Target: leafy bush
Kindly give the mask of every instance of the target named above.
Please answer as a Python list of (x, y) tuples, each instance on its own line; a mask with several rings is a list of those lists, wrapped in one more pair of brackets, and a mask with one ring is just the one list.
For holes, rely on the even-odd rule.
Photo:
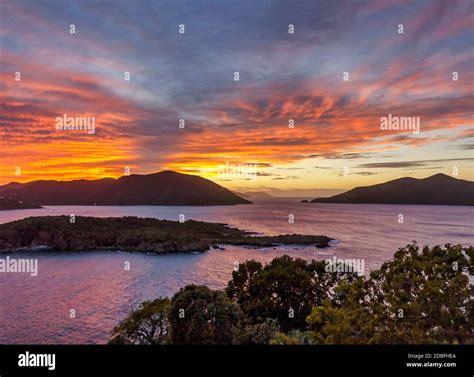
[(239, 334), (244, 318), (244, 314), (238, 305), (230, 301), (228, 297), (221, 291), (212, 290), (205, 286), (188, 285), (175, 294), (171, 301), (171, 309), (169, 318), (173, 330), (171, 335), (173, 344), (234, 344), (238, 342)]
[(168, 342), (169, 338), (169, 333), (170, 327), (168, 317), (170, 306), (170, 300), (167, 298), (160, 298), (153, 301), (146, 301), (141, 304), (139, 308), (132, 313), (117, 326), (113, 329), (113, 336), (110, 343), (115, 344), (164, 344)]

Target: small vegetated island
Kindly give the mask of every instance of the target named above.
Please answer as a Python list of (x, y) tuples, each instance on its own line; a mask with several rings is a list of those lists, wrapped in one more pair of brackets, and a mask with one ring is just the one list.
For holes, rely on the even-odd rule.
[(328, 247), (331, 238), (320, 235), (308, 235), (292, 234), (273, 236), (258, 236), (253, 233), (233, 228), (221, 223), (212, 223), (190, 220), (183, 222), (160, 220), (152, 218), (122, 217), (101, 218), (77, 216), (72, 224), (69, 216), (42, 216), (28, 218), (0, 225), (0, 252), (10, 252), (18, 250), (45, 246), (54, 250), (68, 251), (117, 250), (132, 252), (173, 253), (178, 252), (201, 252), (220, 245), (242, 245), (256, 247), (269, 247), (281, 244), (289, 244), (312, 245), (318, 247)]

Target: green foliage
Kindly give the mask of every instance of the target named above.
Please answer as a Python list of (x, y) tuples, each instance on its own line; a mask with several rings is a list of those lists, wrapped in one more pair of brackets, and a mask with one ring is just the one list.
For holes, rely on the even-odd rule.
[(283, 333), (277, 333), (274, 338), (270, 340), (270, 345), (299, 345), (303, 344), (308, 345), (316, 343), (314, 339), (314, 333), (309, 331), (293, 330), (287, 334)]
[(168, 342), (169, 338), (169, 329), (170, 329), (168, 317), (170, 306), (170, 300), (167, 298), (160, 298), (153, 301), (146, 301), (141, 304), (139, 308), (132, 313), (117, 326), (113, 329), (113, 337), (110, 342), (112, 344), (164, 344)]
[(294, 259), (288, 256), (283, 256), (275, 259), (265, 266), (253, 260), (248, 261), (240, 265), (238, 271), (234, 271), (226, 290), (227, 294), (234, 302), (238, 303), (249, 317), (252, 323), (260, 323), (266, 318), (272, 318), (277, 319), (283, 331), (288, 331), (292, 329), (304, 329), (306, 325), (306, 317), (310, 314), (312, 306), (317, 306), (326, 298), (332, 298), (337, 306), (343, 298), (342, 294), (335, 290), (338, 284), (344, 280), (352, 281), (357, 278), (355, 274), (342, 272), (326, 272), (324, 261), (313, 261), (309, 263), (299, 258)]
[(247, 325), (239, 339), (239, 343), (244, 344), (269, 344), (272, 339), (278, 334), (279, 330), (278, 322), (274, 319), (268, 318), (261, 323)]
[(394, 255), (394, 260), (384, 263), (380, 269), (372, 272), (369, 279), (365, 281), (361, 279), (355, 284), (345, 287), (347, 296), (342, 306), (336, 308), (328, 299), (321, 306), (314, 308), (308, 319), (308, 324), (313, 331), (316, 342), (333, 344), (338, 343), (391, 344), (396, 343), (407, 344), (430, 343), (470, 343), (474, 342), (473, 302), (474, 292), (468, 277), (473, 267), (473, 247), (465, 248), (460, 246), (446, 245), (446, 247), (420, 248), (415, 244), (401, 249)]
[(238, 342), (240, 330), (242, 328), (244, 316), (242, 311), (238, 305), (230, 301), (223, 291), (210, 290), (207, 286), (188, 285), (175, 294), (171, 301), (172, 306), (169, 318), (172, 326), (172, 340), (174, 344), (234, 344)]
[[(310, 262), (285, 256), (275, 259), (265, 266), (253, 260), (243, 263), (234, 273), (225, 291), (212, 290), (204, 286), (189, 285), (179, 291), (171, 300), (161, 299), (145, 303), (114, 329), (114, 338), (110, 343), (155, 344), (171, 343), (176, 344), (413, 344), (446, 343), (455, 344), (474, 343), (474, 290), (468, 276), (473, 274), (474, 248), (450, 245), (421, 249), (414, 243), (397, 251), (393, 260), (385, 263), (367, 278), (348, 273), (326, 271), (324, 262)], [(289, 308), (294, 309), (294, 319), (288, 313)]]
[(212, 223), (190, 220), (181, 223), (179, 222), (146, 218), (129, 217), (103, 218), (76, 216), (74, 223), (70, 223), (70, 218), (66, 216), (45, 216), (43, 217), (32, 217), (0, 225), (0, 251), (10, 251), (20, 248), (38, 245), (44, 245), (56, 250), (66, 251), (75, 250), (91, 250), (102, 249), (160, 253), (205, 251), (216, 244), (251, 245), (258, 247), (265, 247), (277, 244), (308, 244), (312, 245), (327, 244), (331, 239), (324, 236), (300, 235), (296, 234), (275, 236), (250, 236), (248, 232), (219, 223)]

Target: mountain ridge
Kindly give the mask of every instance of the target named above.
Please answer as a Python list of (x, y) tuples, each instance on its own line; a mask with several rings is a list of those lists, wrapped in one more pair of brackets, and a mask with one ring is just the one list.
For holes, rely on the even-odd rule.
[(190, 206), (197, 205), (221, 205), (250, 204), (251, 202), (237, 195), (231, 191), (207, 179), (198, 176), (179, 173), (168, 170), (160, 172), (143, 175), (136, 174), (115, 178), (104, 178), (96, 180), (86, 180), (82, 179), (69, 181), (43, 180), (33, 181), (22, 184), (10, 183), (0, 187), (0, 196), (15, 200), (37, 203), (44, 205), (186, 205)]
[(312, 203), (337, 203), (380, 204), (403, 204), (448, 205), (457, 205), (474, 206), (474, 182), (457, 179), (441, 173), (431, 176), (421, 179), (410, 177), (404, 177), (374, 185), (357, 187), (346, 192), (326, 198), (317, 198), (310, 201)]

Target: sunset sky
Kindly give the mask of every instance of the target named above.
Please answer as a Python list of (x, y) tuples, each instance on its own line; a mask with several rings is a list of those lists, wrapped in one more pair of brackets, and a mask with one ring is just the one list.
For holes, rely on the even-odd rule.
[[(455, 166), (461, 179), (474, 180), (473, 127), (474, 92), (474, 2), (470, 0), (430, 1), (419, 0), (319, 1), (222, 0), (218, 1), (12, 1), (0, 0), (0, 184), (16, 181), (117, 177), (129, 166), (132, 173), (145, 174), (167, 169), (201, 175), (229, 188), (239, 190), (291, 190), (321, 188), (345, 189), (382, 182), (404, 176), (424, 177), (441, 172), (452, 176)], [(55, 130), (55, 118), (64, 116), (95, 116), (96, 132)], [(421, 132), (380, 130), (381, 116), (420, 117)], [(257, 167), (257, 179), (219, 174), (219, 166), (226, 164)], [(185, 128), (178, 128), (179, 119), (185, 119)], [(289, 34), (288, 24), (294, 24), (294, 34)], [(15, 176), (15, 167), (21, 167), (21, 176)], [(124, 80), (124, 72), (130, 72), (130, 81)], [(294, 119), (294, 128), (288, 128), (289, 119)], [(70, 24), (75, 25), (75, 34), (70, 33)], [(179, 34), (179, 25), (184, 25), (184, 34)], [(239, 72), (239, 81), (234, 81), (234, 72)], [(453, 72), (458, 72), (458, 81), (453, 81)], [(20, 72), (22, 80), (16, 81), (16, 72)], [(343, 81), (344, 71), (350, 78)]]

